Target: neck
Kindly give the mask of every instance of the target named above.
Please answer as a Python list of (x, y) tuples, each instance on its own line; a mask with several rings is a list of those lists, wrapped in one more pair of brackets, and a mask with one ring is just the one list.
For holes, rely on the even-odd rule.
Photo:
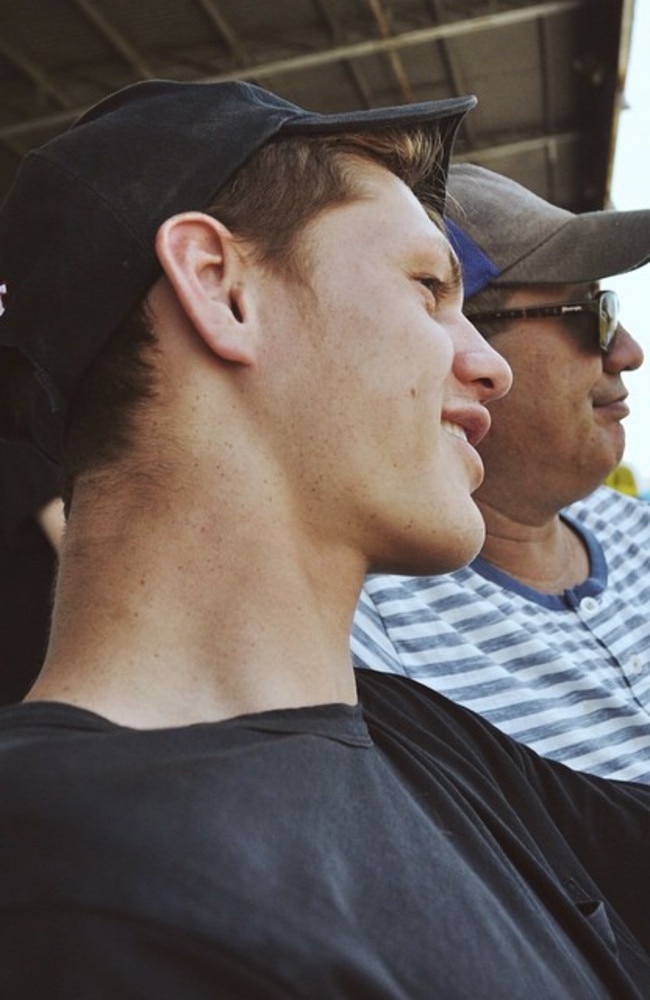
[(45, 667), (28, 699), (62, 701), (92, 710), (118, 723), (139, 728), (162, 727), (217, 720), (251, 712), (332, 702), (357, 702), (349, 651), (349, 630), (365, 567), (348, 553), (334, 552), (297, 530), (272, 504), (265, 515), (259, 492), (249, 506), (243, 497), (233, 516), (193, 488), (172, 493), (173, 504), (126, 505), (118, 499), (102, 524), (101, 535), (96, 532), (97, 515), (86, 517), (85, 501), (75, 502), (61, 559), (50, 647)]
[(582, 541), (574, 530), (556, 514), (537, 523), (529, 523), (514, 516), (505, 514), (483, 502), (480, 506), (486, 525), (486, 539), (480, 555), (491, 565), (531, 588), (547, 594), (559, 593), (584, 581), (589, 575), (589, 560), (587, 551)]

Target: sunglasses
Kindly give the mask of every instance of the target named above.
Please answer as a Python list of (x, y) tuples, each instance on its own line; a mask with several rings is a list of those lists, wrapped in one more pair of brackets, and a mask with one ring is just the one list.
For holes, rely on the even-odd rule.
[(606, 352), (610, 349), (617, 330), (619, 318), (619, 299), (616, 292), (609, 290), (601, 290), (593, 298), (586, 301), (508, 309), (492, 312), (466, 312), (467, 318), (473, 321), (480, 321), (568, 316), (582, 314), (594, 314), (597, 318), (598, 342), (601, 350)]

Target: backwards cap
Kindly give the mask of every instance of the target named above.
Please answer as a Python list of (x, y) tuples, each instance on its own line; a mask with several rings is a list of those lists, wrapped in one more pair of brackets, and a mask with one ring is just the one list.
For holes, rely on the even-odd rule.
[[(12, 385), (12, 370), (18, 358), (26, 359), (36, 377), (25, 380), (30, 393), (28, 426), (4, 426), (14, 417), (2, 413), (0, 428), (6, 436), (31, 436), (47, 451), (56, 453), (67, 404), (83, 373), (120, 323), (144, 297), (161, 272), (154, 248), (155, 233), (166, 219), (179, 212), (205, 209), (220, 189), (259, 147), (275, 135), (318, 135), (431, 125), (441, 136), (442, 150), (437, 192), (439, 209), (444, 207), (444, 185), (453, 139), (462, 117), (476, 102), (472, 96), (395, 107), (325, 115), (310, 112), (248, 83), (190, 83), (147, 81), (125, 88), (95, 106), (64, 133), (26, 156), (0, 213), (0, 378), (1, 408)], [(54, 440), (52, 414), (59, 418)]]
[(650, 210), (628, 211), (597, 211), (577, 215), (551, 204), (512, 180), (477, 165), (460, 164), (452, 166), (448, 179), (448, 196), (446, 208), (449, 236), (460, 258), (467, 299), (489, 285), (574, 284), (593, 282), (637, 268), (650, 260)]

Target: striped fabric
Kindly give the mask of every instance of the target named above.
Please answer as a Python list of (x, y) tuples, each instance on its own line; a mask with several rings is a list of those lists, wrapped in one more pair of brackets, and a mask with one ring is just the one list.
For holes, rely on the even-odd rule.
[(650, 782), (650, 504), (601, 487), (586, 499), (571, 506), (562, 515), (579, 530), (590, 552), (591, 576), (579, 586), (558, 595), (545, 595), (523, 586), (478, 558), (471, 566), (441, 577), (414, 577), (375, 575), (368, 577), (356, 615), (352, 637), (352, 654), (357, 665), (408, 676), (481, 714), (510, 736), (573, 768), (611, 778)]

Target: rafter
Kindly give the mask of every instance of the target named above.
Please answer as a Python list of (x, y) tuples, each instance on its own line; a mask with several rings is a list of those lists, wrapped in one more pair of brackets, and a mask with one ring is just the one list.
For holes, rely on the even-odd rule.
[(65, 107), (70, 107), (70, 102), (66, 95), (51, 79), (46, 73), (13, 46), (8, 44), (0, 38), (0, 54), (25, 76), (37, 89), (53, 98), (56, 102)]
[(454, 162), (478, 162), (482, 163), (510, 157), (542, 151), (553, 158), (557, 157), (558, 147), (584, 142), (584, 133), (579, 131), (565, 131), (494, 143), (490, 145), (478, 146), (461, 154), (454, 154), (453, 158)]
[(215, 0), (196, 0), (212, 24), (217, 30), (227, 44), (236, 59), (243, 68), (250, 64), (250, 58), (244, 47), (235, 32), (227, 21)]
[[(414, 99), (413, 90), (409, 80), (398, 49), (390, 47), (386, 53), (394, 75), (397, 81), (405, 103), (412, 103)], [(378, 28), (380, 37), (389, 40), (392, 36), (387, 16), (380, 0), (366, 0), (369, 6)]]
[[(549, 0), (524, 8), (518, 8), (488, 15), (455, 21), (393, 35), (388, 39), (373, 39), (337, 46), (331, 49), (277, 60), (270, 63), (256, 65), (251, 68), (256, 79), (262, 79), (276, 72), (293, 72), (346, 59), (356, 58), (444, 39), (469, 35), (565, 13), (589, 6), (592, 0)], [(219, 82), (238, 78), (238, 74), (224, 73), (208, 77), (208, 82)]]
[[(350, 78), (365, 107), (370, 107), (372, 100), (371, 89), (359, 65), (350, 60), (341, 60), (342, 64), (346, 73)], [(334, 17), (328, 0), (313, 0), (315, 6), (326, 26), (335, 45), (341, 44), (343, 33), (339, 23)]]
[(139, 78), (151, 78), (154, 74), (147, 62), (139, 52), (127, 40), (123, 35), (90, 0), (72, 0), (78, 9), (92, 22), (95, 27), (134, 71)]
[[(468, 93), (470, 89), (466, 84), (458, 63), (448, 39), (442, 38), (438, 43), (446, 70), (452, 85), (452, 93), (459, 95)], [(449, 15), (443, 0), (428, 0), (428, 6), (438, 24), (449, 23)], [(476, 141), (475, 130), (470, 119), (466, 117), (462, 124), (462, 131), (470, 145), (474, 145)]]
[[(277, 73), (289, 73), (354, 58), (449, 38), (473, 34), (563, 13), (589, 6), (592, 0), (550, 0), (524, 8), (519, 8), (479, 17), (466, 19), (393, 35), (390, 39), (374, 39), (334, 47), (326, 50), (283, 59), (248, 67), (244, 70), (233, 71), (202, 77), (203, 82), (219, 82), (239, 79), (243, 77), (259, 80), (267, 79)], [(35, 129), (44, 129), (62, 126), (73, 120), (86, 110), (85, 106), (65, 113), (47, 116), (27, 122), (16, 123), (0, 127), (0, 140), (28, 133)], [(89, 0), (74, 0), (78, 3), (87, 3)]]

